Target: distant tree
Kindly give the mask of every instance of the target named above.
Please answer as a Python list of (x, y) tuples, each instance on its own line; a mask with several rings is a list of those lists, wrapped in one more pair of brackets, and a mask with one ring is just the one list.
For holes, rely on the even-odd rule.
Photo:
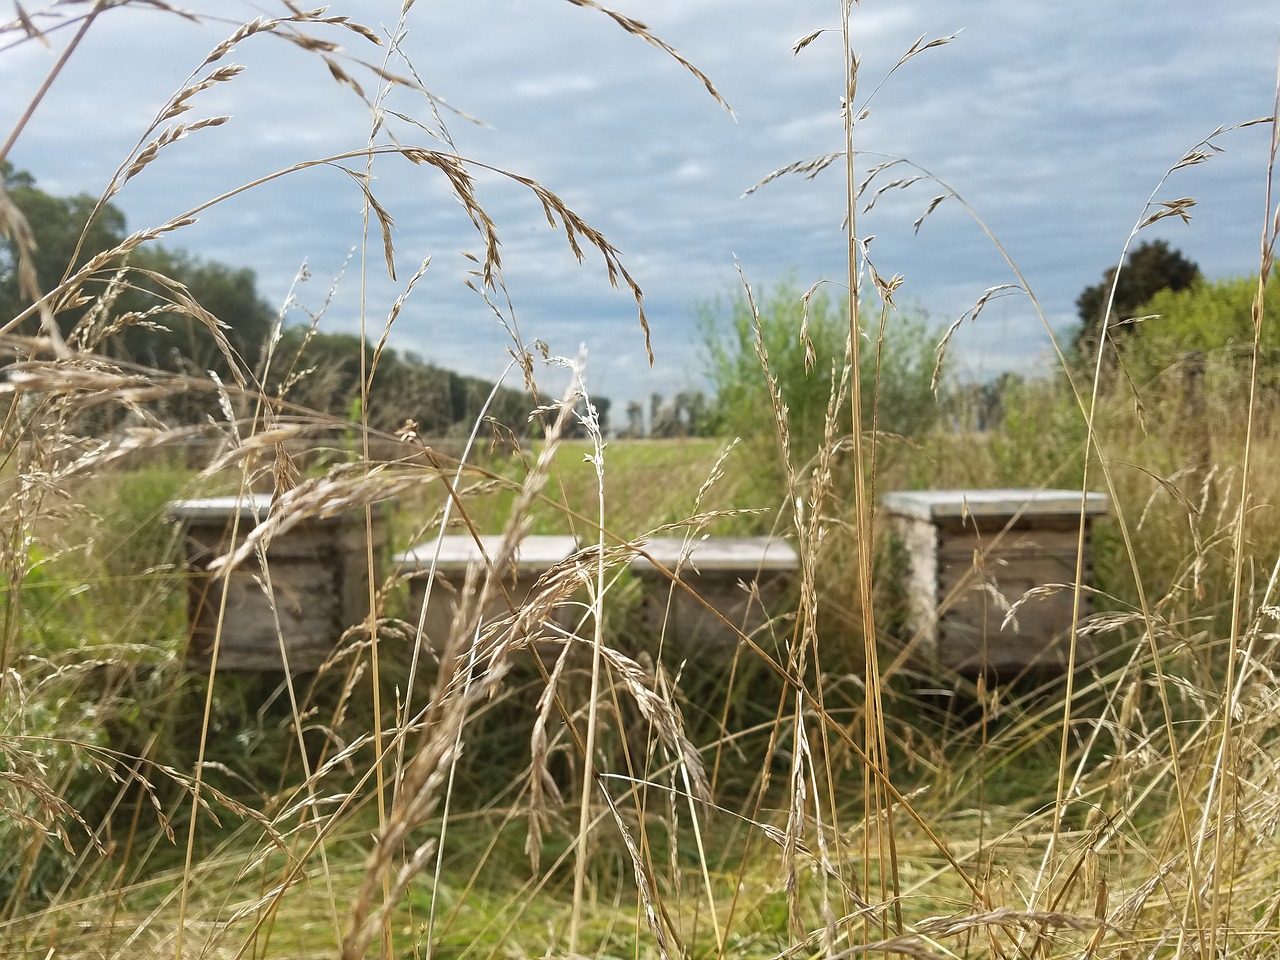
[[(295, 404), (344, 417), (353, 399), (360, 396), (360, 368), (361, 340), (357, 335), (308, 331), (307, 327), (291, 326), (284, 329), (274, 350), (275, 360), (265, 385), (270, 393), (283, 396)], [(411, 418), (417, 420), (421, 433), (433, 433), (436, 423), (447, 424), (452, 418), (448, 389), (431, 389), (434, 385), (402, 375), (396, 378), (400, 386), (416, 390), (418, 397), (413, 413), (406, 412), (401, 421)], [(428, 409), (435, 416), (423, 416)]]
[(671, 403), (671, 414), (674, 421), (674, 434), (681, 437), (688, 436), (692, 433), (689, 410), (691, 403), (691, 393), (687, 391), (681, 391), (676, 394)]
[[(488, 416), (508, 429), (517, 437), (525, 437), (539, 435), (542, 425), (537, 421), (530, 422), (529, 417), (535, 406), (534, 398), (528, 391), (501, 386), (497, 391), (490, 404)], [(419, 358), (414, 358), (421, 368), (423, 361)], [(480, 381), (491, 388), (487, 381)], [(430, 367), (426, 365), (428, 369), (439, 369)]]
[(709, 405), (705, 393), (699, 390), (683, 390), (668, 400), (655, 393), (651, 401), (656, 412), (651, 434), (668, 437), (683, 437), (709, 435), (710, 429)]
[[(86, 193), (67, 198), (53, 196), (37, 188), (30, 173), (16, 170), (9, 161), (0, 165), (0, 176), (9, 199), (23, 214), (31, 228), (35, 244), (32, 258), (40, 291), (45, 294), (60, 283), (64, 275), (81, 266), (97, 253), (117, 246), (126, 237), (126, 222), (122, 211), (109, 204), (102, 209), (86, 234), (85, 229), (97, 200)], [(6, 233), (0, 235), (0, 322), (7, 322), (31, 305), (19, 293), (17, 240)], [(86, 306), (64, 306), (58, 312), (59, 324), (65, 336), (84, 314)], [(30, 333), (37, 333), (38, 323), (33, 321), (26, 330)], [(81, 249), (76, 255), (77, 243)]]
[(687, 434), (691, 436), (709, 436), (713, 431), (713, 420), (711, 414), (711, 406), (704, 391), (696, 390), (685, 394), (684, 412), (687, 424)]
[[(257, 294), (255, 274), (149, 243), (108, 262), (84, 281), (73, 297), (57, 297), (51, 304), (61, 331), (80, 346), (120, 359), (163, 370), (204, 375), (210, 371), (230, 381), (233, 367), (250, 371), (256, 364), (273, 320), (273, 309)], [(119, 246), (127, 234), (124, 214), (109, 203), (94, 213), (97, 200), (86, 193), (64, 199), (39, 190), (33, 177), (6, 162), (0, 170), (7, 195), (29, 221), (35, 243), (33, 258), (40, 292), (48, 293), (91, 258)], [(0, 322), (8, 321), (31, 306), (19, 291), (17, 242), (12, 236), (0, 242)], [(207, 405), (190, 397), (170, 403), (168, 413), (187, 419), (207, 413)], [(38, 322), (34, 317), (22, 329), (28, 333), (38, 332)]]
[(654, 437), (666, 436), (667, 427), (664, 414), (665, 398), (661, 393), (655, 391), (651, 393), (649, 400), (649, 436)]
[(610, 415), (612, 404), (611, 398), (604, 396), (592, 397), (592, 402), (594, 403), (600, 431), (602, 436), (608, 436), (610, 429)]
[[(125, 358), (162, 369), (184, 370), (201, 376), (210, 370), (225, 379), (230, 376), (232, 361), (245, 370), (254, 370), (259, 363), (262, 347), (273, 325), (275, 310), (257, 293), (255, 273), (247, 268), (232, 268), (217, 262), (205, 261), (178, 250), (152, 246), (137, 249), (129, 260), (131, 270), (124, 276), (129, 288), (114, 304), (117, 317), (130, 310), (139, 313), (151, 311), (146, 325), (125, 324), (110, 350)], [(182, 285), (204, 316), (196, 315), (181, 302), (181, 293), (172, 282)], [(222, 323), (222, 345), (211, 327), (212, 319)]]
[[(590, 438), (590, 431), (586, 422), (588, 413), (586, 397), (579, 397), (574, 406), (574, 413), (565, 424), (560, 435), (565, 439), (574, 439), (581, 440)], [(602, 435), (606, 435), (608, 428), (608, 415), (610, 402), (608, 398), (592, 396), (590, 401), (594, 406), (598, 425)]]
[[(524, 437), (530, 434), (529, 414), (535, 405), (530, 393), (503, 387), (430, 364), (417, 355), (385, 348), (380, 356), (369, 396), (367, 423), (375, 430), (391, 433), (412, 419), (420, 436), (433, 437), (468, 434), (482, 414)], [(305, 407), (346, 418), (361, 398), (361, 338), (353, 334), (313, 332), (302, 326), (286, 327), (276, 348), (278, 368), (268, 380), (268, 389), (278, 394), (284, 381), (290, 382), (286, 398)], [(366, 371), (373, 355), (373, 344), (364, 343)]]
[(637, 401), (633, 400), (627, 403), (626, 410), (627, 424), (624, 435), (629, 438), (639, 438), (645, 436), (644, 406)]
[(650, 398), (650, 419), (648, 437), (653, 438), (669, 439), (685, 435), (681, 414), (682, 394), (670, 399), (655, 391)]
[(1007, 371), (983, 383), (967, 383), (954, 385), (948, 391), (948, 407), (952, 412), (953, 429), (963, 432), (988, 432), (1000, 429), (1004, 425), (1006, 411), (1011, 404), (1016, 404), (1024, 394), (1025, 378), (1022, 374)]
[[(255, 274), (151, 243), (104, 262), (72, 297), (57, 299), (52, 306), (62, 334), (78, 347), (157, 370), (207, 377), (210, 372), (229, 384), (237, 372), (258, 371), (275, 318), (274, 310), (257, 294)], [(534, 405), (532, 395), (431, 365), (415, 355), (383, 350), (366, 414), (371, 427), (390, 433), (412, 419), (423, 436), (468, 432), (483, 413), (523, 437), (531, 433), (528, 417)], [(50, 291), (90, 258), (118, 247), (126, 237), (125, 215), (109, 203), (94, 213), (97, 200), (86, 194), (62, 199), (39, 190), (33, 177), (5, 162), (0, 169), (6, 194), (30, 222), (36, 245), (33, 258), (41, 292)], [(361, 351), (370, 361), (374, 349), (355, 335), (311, 332), (299, 327), (284, 330), (264, 386), (274, 394), (289, 380), (288, 398), (316, 410), (345, 418), (361, 398)], [(17, 241), (6, 235), (0, 241), (0, 324), (8, 321), (30, 306), (19, 293)], [(217, 413), (217, 398), (206, 391), (188, 391), (162, 401), (157, 411), (169, 419), (191, 422)], [(609, 399), (594, 397), (602, 428), (608, 430)], [(38, 333), (38, 320), (33, 317), (23, 332)], [(111, 420), (102, 420), (91, 429), (109, 429)]]
[[(1130, 252), (1117, 279), (1116, 268), (1107, 270), (1101, 283), (1086, 288), (1079, 296), (1076, 303), (1081, 325), (1076, 340), (1077, 349), (1084, 358), (1095, 356), (1107, 320), (1106, 307), (1113, 283), (1116, 289), (1110, 316), (1111, 324), (1138, 316), (1143, 306), (1162, 290), (1180, 291), (1189, 288), (1201, 278), (1199, 267), (1161, 239), (1143, 243)], [(1124, 336), (1135, 329), (1134, 325), (1120, 324), (1111, 327), (1113, 336)]]

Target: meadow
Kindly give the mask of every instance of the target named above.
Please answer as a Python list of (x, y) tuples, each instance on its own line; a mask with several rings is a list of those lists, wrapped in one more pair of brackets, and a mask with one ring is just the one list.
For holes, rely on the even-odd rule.
[[(471, 436), (441, 444), (403, 432), (411, 454), (388, 460), (369, 455), (393, 437), (367, 423), (390, 315), (360, 351), (359, 402), (344, 422), (289, 393), (305, 378), (295, 355), (240, 356), (180, 281), (161, 282), (157, 310), (115, 309), (131, 278), (133, 251), (182, 223), (134, 236), (68, 269), (46, 290), (22, 266), (33, 254), (22, 210), (0, 205), (27, 305), (0, 326), (7, 357), (0, 420), (0, 955), (53, 958), (670, 957), (1266, 957), (1280, 945), (1280, 764), (1276, 751), (1280, 441), (1263, 358), (1274, 233), (1266, 232), (1252, 302), (1252, 343), (1236, 342), (1189, 391), (1181, 354), (1147, 355), (1135, 381), (1110, 344), (1090, 359), (1062, 350), (1059, 372), (1006, 387), (997, 419), (979, 432), (961, 387), (946, 380), (944, 332), (925, 343), (854, 239), (862, 178), (849, 114), (842, 166), (850, 193), (848, 296), (829, 300), (743, 286), (737, 317), (707, 361), (722, 397), (734, 397), (715, 437), (619, 440), (603, 436), (578, 378), (558, 397), (539, 392), (537, 440), (480, 417)], [(372, 608), (315, 674), (202, 672), (188, 665), (182, 530), (165, 518), (172, 499), (252, 490), (272, 493), (277, 504), (257, 543), (263, 560), (272, 524), (396, 498), (393, 546), (404, 549), (443, 527), (503, 535), (504, 545), (473, 592), (477, 610), (500, 589), (516, 543), (527, 533), (574, 533), (587, 548), (510, 617), (482, 628), (476, 612), (438, 649), (422, 645), (405, 583), (369, 557)], [(927, 673), (900, 659), (904, 600), (879, 496), (891, 489), (1009, 486), (1106, 490), (1113, 512), (1096, 530), (1094, 586), (1096, 616), (1070, 624), (1065, 641), (1102, 651), (1072, 675), (1003, 682)], [(802, 563), (790, 604), (726, 659), (678, 658), (637, 625), (629, 543), (652, 534), (777, 533), (797, 545)], [(228, 368), (222, 379), (141, 368), (112, 354), (112, 339), (174, 311), (211, 330)], [(495, 303), (504, 299), (495, 233), (459, 157), (372, 139), (353, 159), (395, 152), (444, 176), (484, 240), (475, 281)], [(609, 242), (544, 186), (522, 180), (572, 242), (594, 248), (624, 288), (635, 283)], [(333, 23), (293, 8), (232, 33), (228, 48), (260, 31), (307, 37)], [(552, 661), (530, 653), (558, 603), (575, 610), (574, 637)], [(173, 138), (160, 119), (122, 169), (138, 177)], [(705, 78), (638, 22), (610, 15), (613, 22)], [(173, 99), (174, 108), (197, 101), (223, 49)], [(536, 390), (536, 350), (515, 345)], [(199, 417), (180, 417), (189, 397), (207, 400)], [(856, 61), (832, 85), (853, 92)], [(371, 220), (389, 218), (369, 194)]]

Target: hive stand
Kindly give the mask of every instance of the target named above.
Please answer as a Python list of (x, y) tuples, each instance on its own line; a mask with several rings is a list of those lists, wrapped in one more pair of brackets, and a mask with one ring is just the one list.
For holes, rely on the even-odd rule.
[[(486, 556), (491, 562), (502, 545), (502, 536), (486, 535), (477, 539), (469, 535), (444, 535), (395, 556), (393, 562), (400, 575), (410, 577), (410, 620), (416, 622), (426, 602), (423, 634), (428, 646), (437, 652), (443, 649), (450, 635), (469, 570), (482, 571)], [(573, 536), (530, 535), (517, 546), (513, 571), (506, 581), (507, 592), (517, 609), (529, 599), (539, 578), (576, 551), (579, 545)], [(480, 623), (492, 623), (510, 616), (511, 612), (501, 591), (494, 589), (487, 602)], [(561, 605), (552, 616), (561, 627), (569, 628), (572, 610)]]
[[(1072, 589), (1061, 589), (1028, 598), (1016, 608), (1013, 620), (1005, 625), (1007, 611), (1032, 588), (1075, 583), (1082, 516), (1085, 531), (1081, 583), (1089, 588), (1093, 581), (1091, 538), (1093, 519), (1106, 513), (1110, 504), (1106, 494), (1064, 490), (1009, 489), (961, 489), (889, 493), (881, 501), (906, 556), (907, 639), (916, 639), (915, 660), (928, 668), (974, 676), (980, 673), (1006, 678), (1025, 673), (1060, 673), (1067, 667), (1074, 598)], [(1076, 663), (1084, 663), (1094, 652), (1084, 638), (1078, 638)], [(1093, 611), (1092, 591), (1081, 591), (1080, 620)]]
[[(642, 584), (640, 620), (642, 630), (656, 648), (657, 638), (665, 635), (665, 643), (683, 655), (730, 654), (740, 642), (739, 631), (770, 649), (774, 644), (760, 636), (769, 620), (782, 612), (781, 608), (799, 567), (797, 551), (786, 541), (767, 537), (714, 537), (688, 542), (683, 538), (654, 538), (640, 547), (649, 557), (637, 554), (630, 563), (631, 572)], [(697, 597), (669, 579), (648, 557), (677, 576)]]
[[(355, 507), (330, 517), (308, 517), (272, 538), (266, 551), (271, 598), (256, 555), (251, 555), (223, 580), (208, 573), (208, 563), (235, 550), (258, 523), (267, 517), (272, 496), (258, 493), (241, 498), (230, 496), (170, 502), (168, 518), (183, 524), (186, 566), (189, 574), (187, 603), (190, 634), (187, 659), (206, 668), (211, 662), (225, 582), (226, 602), (216, 668), (237, 671), (283, 671), (282, 647), (292, 673), (316, 670), (336, 648), (345, 630), (367, 619), (369, 599), (365, 511)], [(372, 506), (374, 558), (386, 558), (388, 500)]]

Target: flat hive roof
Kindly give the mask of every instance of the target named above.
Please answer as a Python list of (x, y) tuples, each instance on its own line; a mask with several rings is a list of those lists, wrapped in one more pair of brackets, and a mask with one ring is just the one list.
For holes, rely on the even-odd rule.
[(928, 520), (966, 517), (1012, 517), (1016, 515), (1027, 517), (1051, 515), (1078, 515), (1083, 507), (1088, 516), (1107, 514), (1110, 504), (1109, 497), (1103, 493), (1064, 489), (1007, 488), (951, 489), (890, 492), (882, 498), (882, 505), (890, 514)]
[(170, 518), (186, 520), (197, 519), (229, 519), (238, 513), (242, 520), (254, 521), (265, 517), (269, 511), (273, 497), (269, 494), (249, 494), (244, 497), (230, 496), (222, 496), (172, 501), (167, 505), (167, 513)]
[[(250, 493), (243, 496), (230, 495), (172, 501), (167, 506), (167, 517), (173, 520), (184, 520), (229, 521), (238, 513), (241, 520), (254, 524), (267, 517), (275, 496), (269, 493)], [(325, 520), (336, 519), (340, 514), (348, 515), (361, 509), (360, 505), (344, 505), (334, 513), (313, 519)], [(385, 511), (391, 500), (380, 500), (370, 504), (375, 515)]]
[[(491, 560), (498, 552), (504, 538), (500, 535), (481, 535), (478, 545), (475, 538), (468, 534), (445, 535), (418, 545), (394, 557), (394, 561), (401, 572), (427, 572), (434, 562), (437, 570), (458, 571), (483, 562), (486, 555)], [(515, 563), (518, 570), (527, 571), (544, 570), (564, 560), (579, 548), (576, 538), (566, 535), (532, 535), (524, 538), (516, 548)]]
[[(777, 538), (763, 537), (711, 537), (690, 542), (681, 537), (653, 538), (639, 547), (668, 569), (674, 569), (686, 551), (690, 553), (684, 563), (701, 571), (729, 571), (748, 572), (771, 570), (791, 571), (798, 569), (799, 559), (794, 547), (788, 542)], [(633, 570), (652, 568), (650, 559), (637, 554), (630, 562)]]

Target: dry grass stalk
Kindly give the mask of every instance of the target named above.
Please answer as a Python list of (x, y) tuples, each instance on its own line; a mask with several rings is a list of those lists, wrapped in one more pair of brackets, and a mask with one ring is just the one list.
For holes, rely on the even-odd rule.
[[(528, 598), (503, 597), (518, 545), (556, 472), (556, 447), (577, 395), (547, 408), (551, 438), (521, 484), (498, 551), (471, 584), (434, 687), (416, 691), (416, 663), (387, 733), (358, 731), (374, 643), (395, 621), (378, 591), (370, 618), (317, 679), (338, 685), (328, 722), (289, 684), (290, 721), (303, 778), (288, 774), (252, 802), (206, 779), (244, 776), (230, 763), (209, 757), (191, 772), (153, 758), (153, 740), (127, 753), (32, 727), (46, 703), (76, 704), (100, 672), (133, 664), (128, 646), (33, 655), (27, 642), (46, 532), (83, 522), (74, 487), (135, 453), (214, 435), (225, 445), (210, 467), (274, 489), (275, 505), (223, 565), (228, 570), (304, 519), (439, 485), (475, 533), (461, 479), (510, 487), (512, 481), (438, 456), (426, 464), (350, 465), (304, 477), (287, 446), (325, 418), (294, 419), (283, 399), (309, 372), (234, 355), (216, 318), (180, 284), (129, 266), (131, 251), (188, 223), (222, 197), (94, 256), (45, 292), (31, 286), (29, 232), (0, 195), (0, 220), (19, 251), (19, 278), (32, 306), (1, 322), (14, 363), (6, 367), (1, 570), (14, 602), (4, 612), (0, 808), (18, 840), (0, 940), (6, 950), (46, 943), (75, 958), (97, 948), (68, 943), (78, 932), (120, 955), (271, 954), (270, 929), (311, 885), (334, 913), (343, 880), (354, 877), (343, 955), (361, 957), (406, 915), (407, 891), (434, 863), (433, 894), (449, 885), (443, 852), (468, 843), (455, 781), (463, 756), (482, 750), (473, 721), (506, 694), (516, 652), (560, 643), (532, 712), (527, 792), (502, 817), (525, 811), (533, 873), (564, 798), (550, 766), (561, 751), (582, 775), (580, 822), (564, 856), (519, 893), (518, 916), (575, 855), (575, 898), (556, 903), (571, 919), (570, 949), (615, 952), (606, 933), (595, 946), (592, 876), (608, 822), (618, 827), (618, 859), (635, 885), (637, 924), (662, 956), (692, 953), (694, 914), (712, 917), (717, 955), (747, 955), (776, 933), (783, 957), (820, 949), (825, 955), (1008, 956), (1266, 955), (1275, 945), (1280, 771), (1272, 755), (1280, 682), (1273, 667), (1280, 573), (1255, 505), (1273, 499), (1258, 394), (1258, 341), (1240, 447), (1215, 439), (1222, 461), (1171, 467), (1138, 459), (1141, 431), (1110, 425), (1106, 399), (1068, 384), (1088, 425), (1092, 475), (1103, 470), (1134, 589), (1117, 589), (1107, 612), (1071, 632), (1129, 647), (1036, 704), (977, 683), (980, 727), (943, 728), (938, 744), (922, 743), (893, 713), (875, 644), (881, 584), (865, 576), (876, 541), (869, 507), (882, 483), (875, 410), (856, 413), (848, 431), (835, 421), (846, 395), (861, 397), (859, 286), (867, 279), (887, 305), (900, 278), (879, 274), (853, 228), (881, 196), (932, 178), (891, 159), (856, 179), (852, 132), (862, 113), (845, 109), (846, 149), (778, 170), (809, 176), (845, 161), (853, 314), (847, 356), (804, 358), (834, 374), (823, 439), (811, 460), (786, 462), (786, 515), (803, 553), (796, 616), (778, 660), (744, 636), (733, 665), (753, 657), (783, 685), (746, 815), (715, 804), (721, 750), (740, 749), (723, 710), (712, 777), (686, 725), (670, 673), (606, 642), (602, 613), (621, 598), (616, 574), (644, 545), (608, 539), (603, 514), (584, 522), (597, 541), (543, 577)], [(242, 83), (235, 69), (217, 65), (236, 45), (270, 35), (318, 57), (336, 83), (375, 108), (391, 83), (426, 96), (437, 124), (416, 127), (448, 145), (432, 96), (409, 65), (409, 78), (344, 57), (325, 30), (377, 43), (380, 35), (343, 18), (295, 10), (236, 29), (163, 107), (110, 181), (103, 202), (183, 139), (222, 124), (221, 115), (181, 122), (208, 89)], [(641, 296), (613, 246), (544, 185), (445, 150), (370, 141), (365, 147), (272, 173), (255, 184), (321, 164), (342, 169), (366, 203), (390, 273), (393, 213), (371, 192), (370, 162), (398, 157), (443, 175), (481, 237), (475, 286), (488, 303), (503, 297), (498, 229), (478, 201), (476, 176), (501, 175), (530, 190), (577, 257), (595, 248), (611, 278)], [(195, 817), (234, 816), (255, 839), (155, 881), (194, 891), (171, 922), (175, 894), (107, 882), (117, 813), (132, 795), (158, 818), (151, 844), (172, 833), (172, 785)], [(164, 301), (212, 331), (233, 373), (228, 385), (115, 365), (92, 352), (160, 311), (118, 312), (117, 294), (135, 280), (162, 285)], [(868, 652), (863, 676), (835, 677), (822, 623), (821, 563), (846, 531), (856, 542), (859, 581), (845, 592), (858, 608)], [(975, 797), (967, 783), (1016, 779), (1047, 743), (1057, 755), (1054, 802), (1032, 812)], [(326, 858), (367, 828), (360, 811), (385, 764), (393, 771), (394, 795), (358, 877)], [(623, 741), (624, 775), (610, 770), (596, 735), (624, 716), (624, 702), (648, 728), (641, 767)], [(224, 418), (216, 427), (168, 425), (156, 404), (196, 390), (220, 398)], [(91, 823), (66, 788), (76, 762), (109, 785), (112, 813)], [(18, 6), (13, 35), (43, 41), (56, 21), (85, 29), (101, 11), (31, 15)], [(71, 866), (46, 906), (27, 896), (45, 850), (62, 847)], [(692, 517), (654, 526), (695, 536), (732, 513), (702, 503), (725, 462), (722, 456), (696, 498)], [(791, 451), (788, 400), (759, 338), (781, 452)], [(375, 388), (381, 352), (426, 262), (391, 308), (362, 376), (364, 394)], [(744, 842), (740, 865), (716, 847), (733, 835), (710, 811), (777, 846), (761, 855)], [(1192, 200), (1152, 195), (1133, 229), (1187, 215)], [(582, 0), (592, 8), (710, 82), (640, 22)], [(142, 423), (105, 439), (83, 429), (87, 419), (120, 408)], [(591, 602), (578, 631), (560, 631), (550, 619), (586, 585)], [(939, 342), (939, 363), (954, 332), (997, 294), (1029, 288), (1014, 267), (1016, 282), (990, 288)], [(1170, 170), (1199, 166), (1219, 152), (1217, 130)], [(850, 454), (859, 472), (852, 520), (838, 490)], [(1036, 590), (1009, 605), (1006, 622), (1049, 590), (1086, 589), (1076, 580)], [(59, 346), (59, 315), (87, 306), (86, 321)], [(777, 930), (755, 925), (776, 892), (787, 902)], [(667, 827), (668, 877), (651, 849), (650, 825)], [(583, 704), (574, 675), (589, 644), (593, 685)], [(929, 782), (905, 796), (909, 764), (932, 765)], [(1268, 209), (1261, 274), (1270, 273), (1276, 219)], [(533, 360), (510, 319), (518, 366), (532, 379)], [(944, 184), (915, 227), (945, 200), (967, 203)], [(857, 62), (849, 58), (845, 102), (855, 103)], [(42, 338), (17, 337), (19, 325), (39, 316)], [(133, 898), (157, 900), (140, 915), (119, 909)], [(842, 768), (848, 759), (865, 775), (859, 792)], [(72, 929), (67, 918), (92, 913), (112, 916)], [(496, 837), (485, 846), (471, 883), (498, 849)], [(525, 942), (502, 941), (496, 952), (532, 953)], [(203, 897), (221, 871), (236, 883)], [(920, 39), (898, 64), (941, 42)], [(487, 604), (506, 600), (507, 615), (488, 619)], [(666, 806), (646, 803), (651, 789), (665, 791)], [(1264, 286), (1254, 313), (1261, 331)]]

